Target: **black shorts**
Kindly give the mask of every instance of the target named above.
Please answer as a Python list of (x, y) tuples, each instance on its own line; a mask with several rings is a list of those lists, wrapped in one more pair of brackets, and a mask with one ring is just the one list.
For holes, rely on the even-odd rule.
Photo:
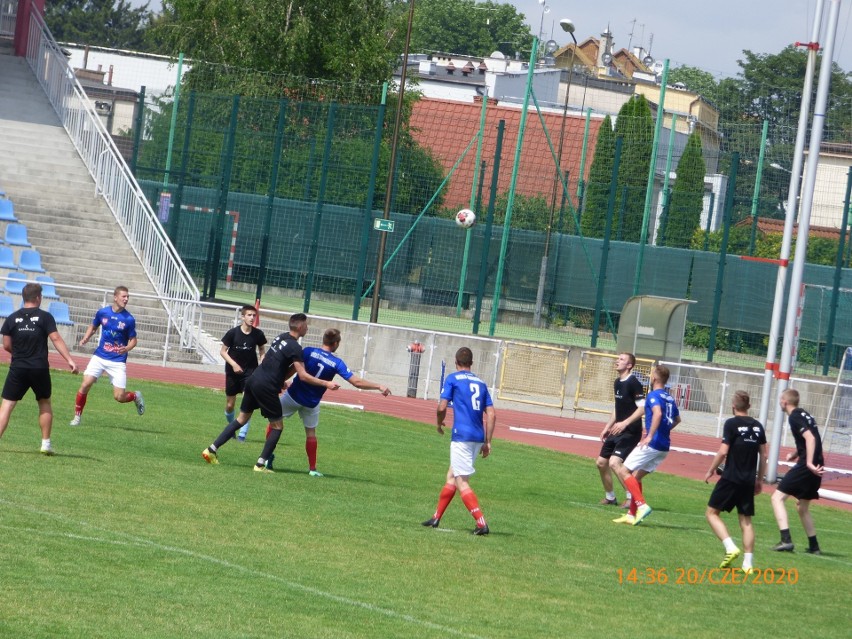
[(250, 376), (254, 369), (238, 373), (226, 373), (225, 388), (225, 392), (227, 396), (232, 397), (244, 392), (246, 382)]
[(641, 440), (641, 430), (637, 433), (623, 431), (617, 435), (608, 437), (605, 440), (600, 451), (600, 457), (608, 459), (612, 456), (616, 456), (624, 460)]
[(20, 401), (29, 389), (32, 389), (37, 400), (50, 399), (52, 391), (52, 385), (49, 369), (10, 368), (2, 392), (2, 398), (11, 401)]
[(240, 407), (240, 411), (244, 413), (251, 413), (260, 408), (262, 416), (271, 422), (279, 421), (283, 421), (283, 414), (279, 396), (280, 388), (257, 382), (260, 378), (256, 376), (251, 376), (246, 382)]
[(708, 502), (708, 506), (719, 511), (731, 512), (735, 506), (739, 514), (750, 517), (754, 515), (755, 510), (754, 505), (754, 484), (744, 484), (733, 482), (724, 478), (720, 478), (713, 490)]
[(821, 485), (821, 477), (814, 474), (809, 470), (805, 464), (797, 464), (785, 475), (778, 486), (778, 490), (783, 493), (790, 495), (798, 499), (810, 500), (819, 499), (819, 495), (818, 491)]

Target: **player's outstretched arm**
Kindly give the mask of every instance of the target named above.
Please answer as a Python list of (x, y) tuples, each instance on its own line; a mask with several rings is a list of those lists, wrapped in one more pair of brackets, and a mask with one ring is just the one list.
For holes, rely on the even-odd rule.
[(95, 326), (90, 324), (87, 329), (84, 335), (80, 340), (79, 345), (82, 346), (86, 344), (95, 332), (96, 328)]
[(384, 397), (392, 394), (389, 388), (383, 385), (367, 380), (356, 375), (353, 375), (349, 378), (348, 382), (355, 387), (361, 390), (379, 390)]

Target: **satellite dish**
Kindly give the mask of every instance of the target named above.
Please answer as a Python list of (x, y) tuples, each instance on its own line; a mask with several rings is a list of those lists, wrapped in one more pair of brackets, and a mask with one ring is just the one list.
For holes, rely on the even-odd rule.
[(611, 63), (612, 59), (612, 55), (608, 53), (605, 53), (602, 57), (602, 61), (605, 65), (609, 65)]
[(651, 67), (654, 63), (654, 58), (649, 54), (644, 57), (642, 61), (645, 66), (647, 67)]
[(501, 51), (497, 50), (493, 52), (492, 52), (489, 57), (495, 59), (505, 59), (505, 56)]
[(545, 49), (547, 56), (553, 53), (560, 47), (556, 41), (551, 39), (545, 43)]

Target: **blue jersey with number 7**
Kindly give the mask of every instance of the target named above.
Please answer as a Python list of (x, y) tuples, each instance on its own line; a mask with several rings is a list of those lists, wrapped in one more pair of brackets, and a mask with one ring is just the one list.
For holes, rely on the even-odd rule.
[(452, 402), (453, 414), (452, 441), (485, 442), (485, 437), (483, 422), (483, 415), (486, 408), (493, 405), (486, 383), (469, 371), (458, 371), (448, 375), (445, 379), (440, 398)]

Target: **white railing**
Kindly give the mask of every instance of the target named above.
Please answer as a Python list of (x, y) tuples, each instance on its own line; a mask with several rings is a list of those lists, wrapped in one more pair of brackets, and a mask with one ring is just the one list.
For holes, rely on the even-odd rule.
[(96, 195), (101, 195), (109, 207), (158, 294), (171, 324), (178, 331), (183, 349), (194, 346), (196, 301), (200, 298), (198, 289), (116, 146), (43, 20), (36, 10), (31, 12), (27, 61), (95, 182)]
[(0, 0), (0, 36), (13, 37), (15, 33), (16, 25), (18, 0)]

